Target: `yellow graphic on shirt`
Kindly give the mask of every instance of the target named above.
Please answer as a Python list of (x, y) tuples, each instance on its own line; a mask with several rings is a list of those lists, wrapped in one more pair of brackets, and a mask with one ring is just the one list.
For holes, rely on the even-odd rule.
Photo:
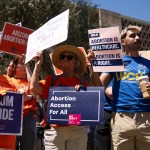
[(130, 72), (118, 72), (114, 75), (116, 75), (116, 79), (117, 81), (120, 80), (124, 80), (122, 81), (126, 80), (131, 81), (135, 81), (136, 80), (137, 81), (139, 77), (143, 76), (143, 73), (142, 72), (138, 73)]

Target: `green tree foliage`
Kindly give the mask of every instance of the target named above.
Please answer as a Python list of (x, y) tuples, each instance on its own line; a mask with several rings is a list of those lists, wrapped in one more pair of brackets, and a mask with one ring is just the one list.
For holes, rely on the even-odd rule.
[[(59, 14), (68, 9), (70, 10), (69, 26), (69, 30), (68, 39), (64, 42), (60, 44), (72, 44), (78, 46), (83, 47), (86, 49), (90, 48), (89, 47), (88, 40), (88, 29), (97, 28), (99, 27), (98, 22), (98, 12), (96, 8), (92, 3), (87, 0), (35, 0), (0, 0), (0, 17), (1, 15), (0, 24), (0, 28), (2, 31), (5, 22), (16, 23), (21, 22), (24, 27), (30, 28), (36, 30), (48, 21)], [(48, 52), (54, 48), (52, 48), (47, 51), (45, 51), (45, 56), (48, 57), (44, 59), (46, 60), (43, 65), (44, 71), (43, 75), (45, 75), (45, 73), (51, 73), (51, 68), (48, 67), (50, 62)]]

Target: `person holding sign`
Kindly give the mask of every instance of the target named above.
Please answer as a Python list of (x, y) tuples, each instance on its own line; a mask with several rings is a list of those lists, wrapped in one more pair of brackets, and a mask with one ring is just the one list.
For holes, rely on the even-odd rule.
[[(33, 96), (29, 91), (29, 83), (27, 80), (26, 72), (26, 68), (24, 62), (24, 56), (17, 56), (10, 64), (8, 67), (7, 74), (8, 75), (1, 75), (0, 78), (0, 93), (1, 95), (5, 95), (7, 91), (19, 92), (23, 94), (24, 94), (24, 107), (23, 114), (24, 118), (23, 129), (23, 136), (26, 135), (25, 139), (21, 143), (20, 145), (22, 150), (27, 150), (25, 149), (33, 150), (33, 144), (35, 140), (36, 128), (33, 127), (35, 121), (36, 124), (36, 119), (31, 117), (32, 115), (36, 113), (36, 100)], [(0, 148), (11, 149), (16, 149), (16, 136), (14, 135), (0, 135)], [(25, 145), (24, 147), (22, 144), (22, 143)], [(34, 128), (33, 132), (31, 129), (33, 129)], [(26, 142), (31, 142), (29, 143)], [(27, 127), (28, 125), (28, 129)]]
[(17, 91), (18, 91), (23, 94), (24, 94), (24, 98), (23, 117), (23, 132), (22, 136), (17, 136), (17, 147), (19, 142), (20, 144), (20, 146), (19, 146), (21, 150), (27, 150), (25, 149), (32, 150), (34, 149), (35, 138), (36, 136), (36, 118), (37, 114), (36, 107), (36, 97), (30, 92), (29, 87), (29, 83), (27, 78), (27, 74), (25, 62), (25, 56), (17, 56), (10, 64), (7, 71), (7, 74), (10, 78), (11, 76), (11, 81), (15, 87)]
[[(124, 52), (123, 60), (125, 71), (123, 72), (118, 72), (102, 73), (98, 80), (97, 73), (93, 73), (93, 80), (96, 86), (100, 86), (102, 85), (106, 87), (113, 77), (113, 97), (112, 104), (113, 110), (111, 122), (111, 132), (112, 138), (113, 150), (119, 150), (117, 149), (124, 150), (128, 149), (130, 150), (134, 150), (138, 148), (138, 150), (146, 150), (150, 149), (150, 98), (144, 98), (140, 89), (138, 79), (142, 76), (147, 75), (150, 79), (150, 60), (144, 58), (138, 55), (141, 48), (141, 42), (140, 38), (141, 28), (137, 26), (127, 26), (121, 33), (121, 41), (123, 48), (123, 54)], [(92, 50), (89, 50), (88, 56), (90, 61), (94, 56)], [(150, 93), (150, 82), (147, 82), (145, 89)]]
[[(0, 75), (0, 97), (2, 102), (2, 96), (5, 96), (7, 91), (11, 91), (16, 92), (17, 90), (13, 84), (13, 83), (10, 77), (6, 75)], [(0, 138), (0, 150), (1, 148), (3, 149), (7, 149), (5, 150), (9, 149), (13, 149), (14, 150), (16, 147), (16, 136), (14, 135), (2, 135), (1, 133)], [(2, 112), (1, 113), (2, 115)]]
[[(0, 96), (2, 99), (2, 96), (6, 95), (6, 92), (9, 91), (14, 91), (14, 92), (16, 91), (15, 87), (14, 87), (10, 77), (9, 77), (5, 75), (0, 75)], [(15, 149), (16, 145), (16, 136), (14, 135), (0, 135), (0, 150), (1, 148), (6, 149)]]
[[(52, 56), (52, 62), (54, 66), (62, 70), (63, 72), (58, 78), (54, 85), (55, 86), (69, 86), (76, 87), (78, 89), (80, 85), (81, 84), (79, 79), (78, 76), (86, 71), (86, 60), (85, 56), (80, 49), (74, 46), (70, 45), (63, 45), (56, 48)], [(57, 125), (47, 125), (45, 129), (44, 137), (45, 139), (45, 149), (47, 150), (51, 149), (56, 150), (86, 150), (87, 146), (87, 136), (86, 127), (82, 126), (72, 125), (74, 126), (68, 125), (70, 126), (64, 125), (63, 126)], [(43, 57), (41, 53), (35, 57), (35, 66), (31, 80), (30, 88), (33, 93), (39, 95), (43, 98), (48, 99), (49, 89), (52, 84), (53, 76), (49, 75), (46, 78), (46, 79), (39, 82), (39, 74), (43, 60)], [(84, 86), (86, 86), (89, 84), (85, 81)]]

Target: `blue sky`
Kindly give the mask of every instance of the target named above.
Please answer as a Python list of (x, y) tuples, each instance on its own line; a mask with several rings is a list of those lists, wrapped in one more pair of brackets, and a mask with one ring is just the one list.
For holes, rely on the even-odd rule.
[(128, 16), (131, 17), (142, 20), (147, 21), (149, 21), (150, 23), (150, 0), (91, 0), (91, 2), (98, 5), (98, 7), (104, 9), (119, 13), (122, 15)]

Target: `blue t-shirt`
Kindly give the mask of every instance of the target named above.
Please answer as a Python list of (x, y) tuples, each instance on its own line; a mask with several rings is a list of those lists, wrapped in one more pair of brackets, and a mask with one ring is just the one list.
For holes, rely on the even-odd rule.
[(123, 72), (113, 72), (109, 74), (112, 74), (114, 79), (113, 88), (113, 102), (112, 100), (113, 111), (118, 112), (150, 112), (150, 99), (144, 99), (141, 92), (138, 81), (138, 79), (140, 76), (147, 75), (150, 77), (150, 60), (148, 60), (144, 58), (139, 56), (139, 57), (124, 56), (123, 59), (123, 63), (125, 67), (125, 71)]
[(108, 97), (106, 96), (108, 95), (105, 95), (104, 102), (104, 110), (112, 110), (112, 105), (111, 107), (112, 104), (112, 100)]
[[(105, 93), (104, 102), (104, 109), (110, 111), (108, 110), (112, 110), (112, 101)], [(112, 80), (108, 86), (109, 87), (113, 86), (112, 85)]]

